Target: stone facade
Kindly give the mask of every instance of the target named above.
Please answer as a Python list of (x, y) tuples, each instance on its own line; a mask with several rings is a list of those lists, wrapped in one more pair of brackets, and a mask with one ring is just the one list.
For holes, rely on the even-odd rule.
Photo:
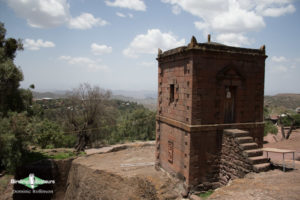
[(194, 37), (188, 45), (163, 52), (159, 49), (158, 58), (158, 110), (156, 126), (156, 166), (176, 175), (184, 180), (188, 189), (206, 183), (213, 183), (220, 184), (221, 176), (221, 162), (224, 151), (224, 139), (223, 135), (224, 129), (234, 128), (248, 131), (251, 136), (258, 146), (262, 146), (264, 125), (263, 120), (264, 76), (266, 55), (264, 45), (259, 49), (251, 49), (231, 47), (209, 41), (205, 43), (198, 43)]

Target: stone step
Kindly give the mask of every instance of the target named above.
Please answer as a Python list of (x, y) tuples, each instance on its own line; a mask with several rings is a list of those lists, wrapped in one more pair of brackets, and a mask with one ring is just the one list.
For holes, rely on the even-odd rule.
[(256, 164), (268, 163), (268, 158), (267, 158), (263, 156), (257, 156), (255, 157), (250, 157), (247, 159), (251, 162), (250, 163), (255, 165)]
[(238, 144), (247, 143), (252, 143), (253, 142), (253, 138), (249, 136), (245, 136), (247, 137), (236, 137), (235, 139)]
[(243, 143), (245, 144), (240, 144), (239, 147), (243, 150), (257, 149), (258, 147), (257, 143)]
[(250, 149), (252, 150), (247, 150), (243, 151), (244, 156), (249, 157), (262, 156), (263, 155), (263, 151), (259, 149)]
[(229, 135), (227, 136), (238, 137), (244, 137), (249, 136), (249, 132), (247, 131), (242, 130), (238, 129), (224, 129), (224, 134)]
[(259, 172), (268, 171), (270, 167), (270, 163), (263, 163), (259, 164), (253, 165), (253, 169), (255, 172)]

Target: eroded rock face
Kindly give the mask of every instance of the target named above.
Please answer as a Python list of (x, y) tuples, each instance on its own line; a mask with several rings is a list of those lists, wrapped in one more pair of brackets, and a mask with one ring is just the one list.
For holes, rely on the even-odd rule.
[(104, 171), (98, 170), (94, 170), (86, 167), (79, 164), (73, 164), (71, 168), (69, 178), (67, 184), (68, 184), (68, 188), (65, 195), (65, 200), (85, 200), (100, 199), (104, 200), (115, 199), (158, 199), (156, 190), (153, 184), (149, 180), (141, 178), (135, 177), (128, 178), (122, 177), (118, 175)]

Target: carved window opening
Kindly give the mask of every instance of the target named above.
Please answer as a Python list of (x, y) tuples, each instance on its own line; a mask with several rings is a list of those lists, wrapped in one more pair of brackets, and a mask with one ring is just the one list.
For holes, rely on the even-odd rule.
[(174, 84), (171, 84), (170, 87), (170, 103), (174, 102), (175, 90)]
[(173, 141), (168, 141), (168, 161), (169, 163), (173, 163), (173, 159), (174, 145)]
[(235, 99), (236, 87), (232, 86), (227, 86), (225, 89), (224, 107), (224, 123), (235, 123), (235, 114), (236, 110), (235, 105), (236, 104)]

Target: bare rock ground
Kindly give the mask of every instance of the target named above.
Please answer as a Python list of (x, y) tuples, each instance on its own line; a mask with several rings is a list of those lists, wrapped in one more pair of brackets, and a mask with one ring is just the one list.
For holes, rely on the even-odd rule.
[[(216, 190), (208, 199), (221, 200), (242, 200), (240, 199), (247, 200), (300, 200), (300, 162), (296, 160), (296, 166), (295, 170), (290, 170), (284, 173), (281, 169), (272, 170), (258, 174), (254, 173), (248, 174), (245, 178), (233, 180), (229, 185), (223, 187)], [(296, 158), (300, 156), (300, 129), (293, 132), (289, 140), (281, 140), (281, 133), (279, 132), (275, 138), (277, 139), (274, 139), (273, 135), (268, 135), (265, 139), (268, 143), (265, 144), (264, 147), (280, 148), (285, 149), (296, 150)], [(271, 162), (277, 165), (282, 165), (282, 154), (273, 153), (269, 153), (269, 157), (271, 158)], [(287, 154), (285, 158), (290, 166), (292, 166), (292, 156)]]
[(226, 186), (215, 191), (208, 199), (221, 200), (230, 200), (268, 200), (296, 200), (300, 199), (300, 174), (299, 170), (300, 168), (300, 164), (296, 164), (296, 170), (285, 172), (278, 170), (274, 170), (257, 174), (248, 174), (245, 178), (233, 180), (230, 184)]
[(164, 172), (155, 170), (154, 165), (155, 160), (154, 155), (155, 149), (154, 143), (137, 143), (125, 145), (127, 149), (124, 149), (124, 145), (116, 148), (121, 148), (124, 150), (116, 151), (113, 149), (108, 149), (109, 153), (101, 152), (84, 157), (81, 157), (73, 161), (67, 183), (68, 187), (65, 195), (65, 199), (75, 200), (78, 199), (133, 199), (180, 199), (180, 193), (182, 190), (182, 183), (175, 179), (169, 176)]

